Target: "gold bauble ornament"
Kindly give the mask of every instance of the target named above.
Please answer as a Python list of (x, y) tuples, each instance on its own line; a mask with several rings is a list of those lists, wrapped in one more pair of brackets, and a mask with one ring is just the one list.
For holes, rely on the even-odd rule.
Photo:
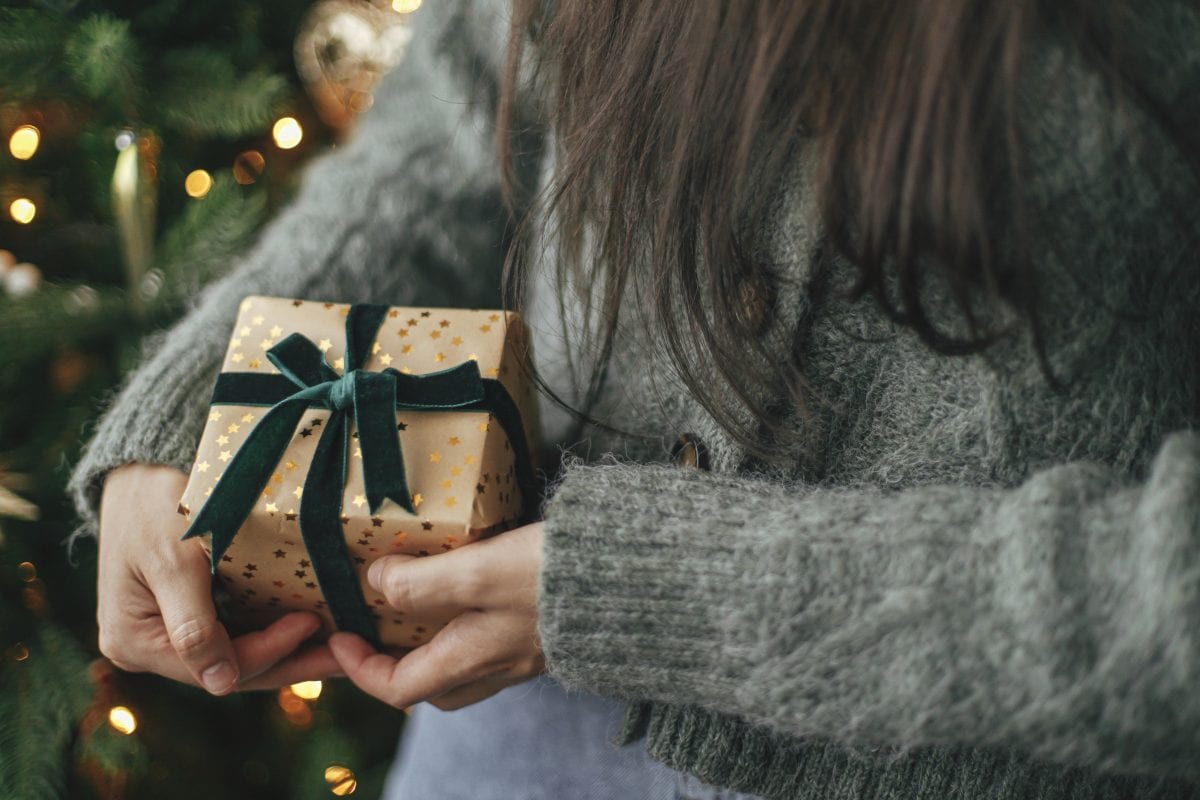
[(297, 70), (323, 122), (340, 133), (347, 131), (357, 114), (371, 106), (373, 89), (386, 73), (399, 62), (412, 34), (405, 14), (361, 0), (321, 0), (314, 4), (302, 22), (294, 49)]

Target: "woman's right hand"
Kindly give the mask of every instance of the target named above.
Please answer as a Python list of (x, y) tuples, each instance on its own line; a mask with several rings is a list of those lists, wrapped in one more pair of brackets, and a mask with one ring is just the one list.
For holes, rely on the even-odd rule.
[(199, 538), (180, 540), (188, 524), (176, 511), (188, 475), (168, 466), (131, 463), (112, 470), (104, 482), (100, 511), (97, 618), (99, 627), (99, 651), (119, 668), (131, 672), (152, 672), (223, 695), (235, 690), (269, 689), (293, 683), (345, 675), (325, 643), (298, 650), (303, 641), (319, 629), (320, 618), (308, 611), (291, 612), (266, 628), (232, 639), (218, 618), (212, 596), (210, 563)]

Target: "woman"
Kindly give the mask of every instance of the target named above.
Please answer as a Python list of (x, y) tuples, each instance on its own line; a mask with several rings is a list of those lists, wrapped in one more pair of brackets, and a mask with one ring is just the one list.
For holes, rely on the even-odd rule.
[[(100, 649), (123, 668), (154, 671), (222, 693), (341, 674), (386, 703), (416, 707), (388, 791), (406, 797), (666, 797), (939, 798), (1186, 797), (1200, 795), (1200, 638), (1200, 477), (1197, 232), (1200, 14), (1191, 2), (993, 3), (940, 0), (877, 4), (816, 0), (727, 4), (439, 0), (417, 12), (414, 42), (347, 146), (313, 166), (298, 197), (233, 271), (150, 351), (101, 424), (73, 479), (86, 533), (100, 529)], [(300, 647), (314, 621), (301, 612), (231, 642), (212, 612), (203, 553), (163, 528), (183, 485), (237, 301), (249, 293), (411, 305), (494, 306), (501, 282), (537, 332), (534, 350), (548, 400), (544, 405), (544, 441), (574, 450), (554, 477), (542, 522), (431, 558), (381, 557), (370, 578), (400, 610), (450, 603), (463, 611), (432, 643), (398, 660), (340, 632), (324, 646)]]

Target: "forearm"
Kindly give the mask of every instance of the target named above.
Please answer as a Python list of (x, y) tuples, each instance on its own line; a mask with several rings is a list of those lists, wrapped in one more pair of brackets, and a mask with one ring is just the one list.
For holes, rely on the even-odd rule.
[(709, 707), (796, 736), (822, 737), (861, 746), (971, 745), (1017, 749), (1042, 759), (1117, 771), (1194, 774), (1200, 737), (1200, 704), (1191, 688), (1200, 680), (1200, 655), (1192, 631), (1200, 620), (1200, 587), (1192, 577), (1200, 540), (1200, 435), (1182, 432), (1167, 440), (1145, 485), (1130, 486), (1096, 463), (1070, 463), (1039, 472), (1015, 490), (935, 485), (891, 494), (870, 490), (819, 490), (661, 467), (575, 465), (548, 506), (540, 626), (550, 671), (570, 685), (610, 694)]

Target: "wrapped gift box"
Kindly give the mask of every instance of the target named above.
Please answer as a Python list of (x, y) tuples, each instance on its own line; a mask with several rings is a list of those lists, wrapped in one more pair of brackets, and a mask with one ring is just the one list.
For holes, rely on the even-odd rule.
[(242, 301), (188, 482), (177, 510), (190, 521), (184, 538), (200, 537), (211, 559), (222, 618), (234, 633), (259, 629), (292, 610), (313, 610), (324, 618), (323, 637), (337, 629), (352, 630), (381, 647), (415, 647), (427, 641), (450, 620), (406, 618), (365, 582), (372, 560), (394, 552), (428, 557), (528, 521), (537, 493), (532, 484), (536, 401), (524, 366), (530, 358), (528, 332), (518, 315), (502, 311), (372, 306), (251, 295)]

